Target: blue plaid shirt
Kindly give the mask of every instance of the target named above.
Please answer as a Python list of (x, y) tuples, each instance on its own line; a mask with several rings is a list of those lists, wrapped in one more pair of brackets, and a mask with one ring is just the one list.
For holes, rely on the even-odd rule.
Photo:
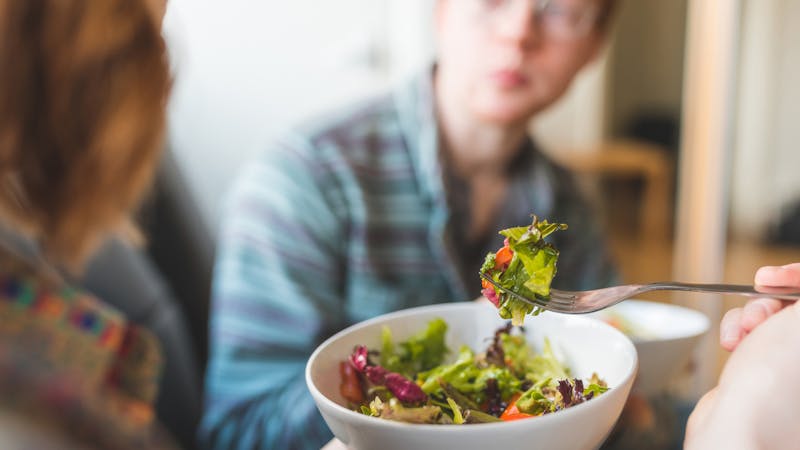
[[(477, 272), (485, 254), (502, 246), (502, 236), (493, 234), (480, 244), (464, 242), (464, 195), (441, 164), (430, 73), (426, 73), (396, 91), (287, 134), (245, 170), (229, 195), (214, 275), (211, 326), (211, 354), (206, 383), (206, 410), (200, 437), (211, 448), (318, 448), (332, 437), (305, 386), (304, 369), (308, 356), (322, 340), (348, 325), (394, 310), (435, 303), (470, 300), (481, 294)], [(554, 284), (576, 289), (604, 286), (613, 280), (615, 273), (589, 209), (576, 190), (571, 176), (553, 164), (528, 141), (509, 171), (510, 189), (495, 229), (529, 224), (531, 212), (549, 220), (569, 223), (569, 231), (555, 234), (554, 244), (560, 249), (559, 272)]]

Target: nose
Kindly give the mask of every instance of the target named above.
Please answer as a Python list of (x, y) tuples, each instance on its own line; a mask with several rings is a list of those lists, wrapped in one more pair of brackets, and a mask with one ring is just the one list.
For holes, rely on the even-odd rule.
[(497, 36), (504, 41), (517, 45), (525, 49), (532, 47), (538, 44), (540, 40), (540, 30), (535, 15), (533, 2), (526, 0), (519, 0), (515, 1), (511, 1), (505, 13), (497, 22), (495, 28)]

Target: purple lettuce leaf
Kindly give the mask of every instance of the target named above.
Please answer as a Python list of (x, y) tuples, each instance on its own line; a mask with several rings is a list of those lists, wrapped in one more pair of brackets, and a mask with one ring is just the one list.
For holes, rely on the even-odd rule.
[(350, 362), (357, 371), (364, 374), (372, 384), (384, 386), (401, 402), (415, 404), (427, 401), (427, 396), (418, 385), (411, 380), (400, 374), (395, 372), (391, 372), (379, 365), (373, 365), (369, 363), (368, 357), (368, 352), (366, 346), (357, 346), (349, 359)]

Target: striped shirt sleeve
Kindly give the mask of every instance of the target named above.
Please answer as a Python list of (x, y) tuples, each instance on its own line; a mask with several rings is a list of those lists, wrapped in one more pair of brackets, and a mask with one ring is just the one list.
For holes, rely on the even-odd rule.
[(212, 351), (206, 379), (206, 412), (201, 428), (201, 438), (209, 448), (318, 448), (332, 436), (319, 414), (305, 385), (304, 370), (307, 359), (321, 336), (341, 323), (340, 248), (341, 222), (337, 213), (341, 208), (332, 201), (330, 193), (321, 189), (322, 164), (311, 156), (307, 142), (293, 141), (279, 146), (267, 154), (240, 178), (229, 199), (220, 241), (214, 277), (211, 331)]

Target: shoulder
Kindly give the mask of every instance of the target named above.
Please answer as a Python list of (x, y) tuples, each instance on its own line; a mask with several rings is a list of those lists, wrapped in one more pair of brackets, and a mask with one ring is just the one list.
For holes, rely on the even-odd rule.
[(365, 99), (344, 106), (330, 110), (300, 123), (291, 129), (290, 133), (305, 136), (312, 143), (322, 145), (328, 142), (337, 142), (342, 143), (378, 132), (397, 120), (397, 109), (391, 92), (382, 92)]
[(398, 111), (391, 93), (384, 93), (369, 99), (334, 110), (304, 122), (288, 131), (278, 144), (285, 148), (287, 144), (309, 160), (327, 164), (330, 167), (343, 164), (347, 167), (357, 164), (376, 164), (392, 153), (403, 150), (403, 140)]
[(304, 159), (310, 164), (335, 161), (375, 163), (394, 153), (405, 149), (405, 139), (409, 138), (402, 125), (404, 116), (411, 107), (401, 100), (417, 89), (420, 82), (415, 78), (392, 86), (367, 98), (337, 107), (307, 119), (291, 127), (270, 143), (259, 159), (273, 164), (277, 158), (286, 159), (286, 153), (291, 153), (295, 157)]
[(293, 126), (271, 141), (258, 156), (243, 167), (226, 198), (226, 209), (228, 213), (245, 211), (245, 216), (257, 210), (273, 215), (277, 212), (286, 213), (300, 208), (307, 210), (324, 203), (327, 209), (340, 216), (347, 212), (349, 197), (385, 175), (409, 172), (411, 141), (416, 137), (403, 122), (410, 108), (398, 99), (415, 87), (414, 81), (401, 84), (367, 99), (332, 110)]
[(362, 101), (339, 108), (309, 119), (290, 128), (271, 140), (255, 159), (244, 166), (234, 186), (234, 194), (252, 191), (256, 185), (278, 185), (285, 184), (310, 186), (315, 184), (328, 187), (356, 174), (362, 168), (378, 166), (392, 159), (392, 155), (405, 151), (405, 144), (398, 117), (398, 111), (391, 92), (386, 92)]

